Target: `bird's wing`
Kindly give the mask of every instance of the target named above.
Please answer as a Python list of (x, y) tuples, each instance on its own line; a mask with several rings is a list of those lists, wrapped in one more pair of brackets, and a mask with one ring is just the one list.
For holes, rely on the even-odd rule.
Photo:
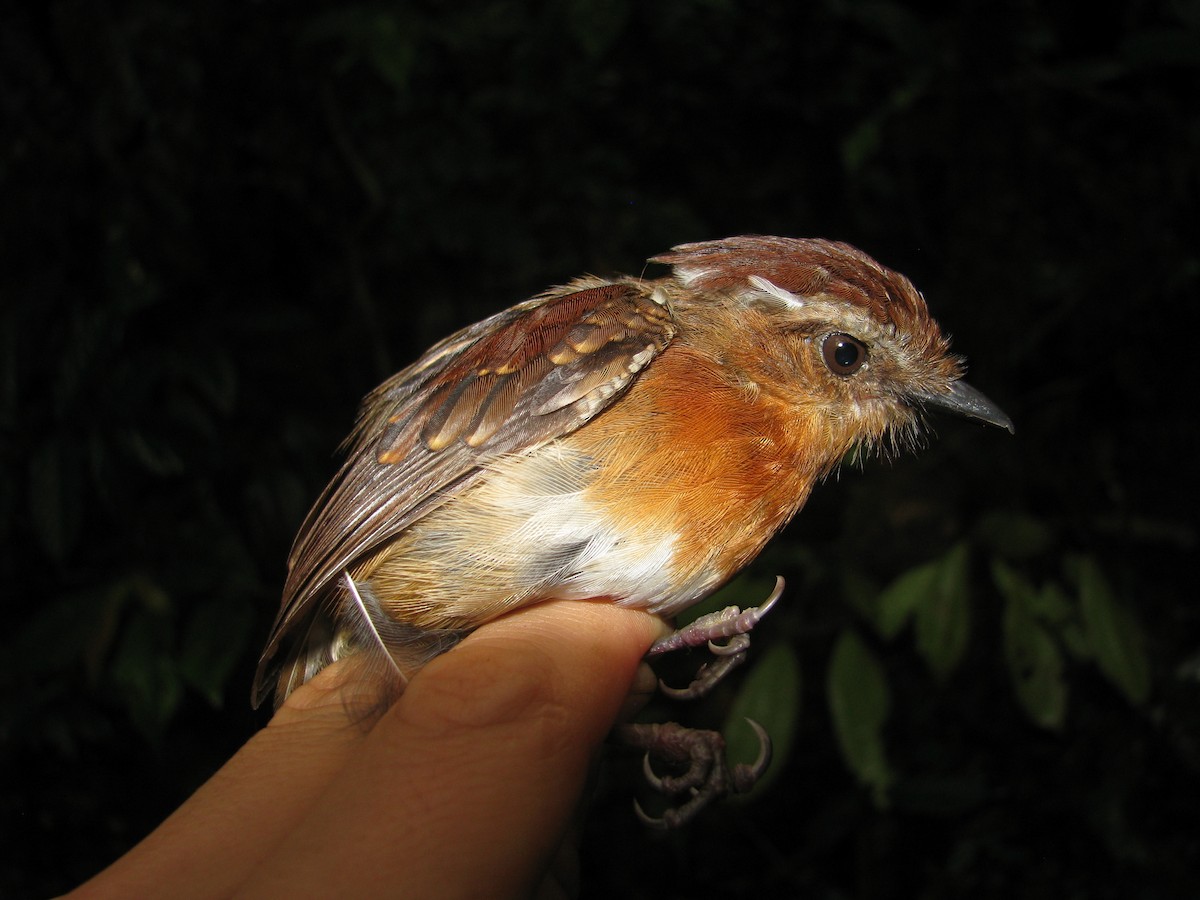
[(302, 623), (310, 623), (331, 584), (341, 572), (366, 557), (476, 479), (488, 461), (506, 453), (531, 449), (580, 427), (612, 404), (675, 335), (675, 321), (652, 287), (635, 281), (613, 283), (594, 279), (577, 282), (497, 314), (442, 341), (411, 366), (391, 378), (365, 399), (344, 465), (304, 521), (291, 552), (283, 602), (259, 666), (255, 690), (256, 702), (265, 692), (267, 671), (286, 634)]

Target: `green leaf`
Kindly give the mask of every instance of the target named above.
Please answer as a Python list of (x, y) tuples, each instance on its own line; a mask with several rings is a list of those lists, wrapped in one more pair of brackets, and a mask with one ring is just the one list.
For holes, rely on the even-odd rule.
[(1018, 602), (1031, 609), (1035, 591), (1031, 583), (1018, 573), (1009, 565), (998, 559), (993, 559), (991, 563), (991, 569), (993, 581), (1001, 595), (1009, 602)]
[(1041, 520), (1026, 513), (1007, 511), (997, 511), (983, 516), (975, 530), (979, 538), (1003, 557), (1015, 560), (1031, 559), (1047, 552), (1054, 542), (1054, 531)]
[(871, 624), (877, 633), (882, 633), (880, 624), (882, 595), (879, 585), (857, 567), (849, 566), (838, 572), (838, 596), (865, 621)]
[(1048, 582), (1039, 589), (1010, 566), (999, 559), (993, 559), (991, 565), (993, 581), (1000, 593), (1006, 600), (1019, 603), (1025, 608), (1026, 612), (1042, 622), (1057, 626), (1070, 622), (1077, 616), (1072, 600), (1056, 582)]
[(887, 793), (894, 780), (894, 775), (887, 761), (883, 739), (883, 728), (890, 711), (890, 696), (881, 665), (873, 653), (853, 630), (847, 629), (839, 638), (832, 653), (827, 680), (828, 700), (837, 737), (844, 759), (859, 781), (871, 789), (873, 800), (880, 808), (888, 806)]
[(943, 680), (957, 667), (966, 651), (970, 634), (970, 608), (968, 578), (968, 548), (966, 542), (959, 542), (935, 565), (932, 590), (919, 598), (916, 610), (916, 641), (918, 650), (937, 679)]
[(1004, 645), (1006, 661), (1017, 698), (1024, 711), (1034, 723), (1046, 729), (1057, 730), (1062, 727), (1065, 716), (1067, 696), (1067, 686), (1062, 677), (1063, 661), (1059, 648), (1047, 630), (1030, 612), (1021, 596), (1011, 593), (1006, 600), (1004, 620)]
[(1091, 661), (1094, 655), (1089, 640), (1082, 624), (1078, 622), (1071, 622), (1062, 626), (1058, 631), (1058, 636), (1065, 648), (1072, 658), (1081, 661)]
[(1068, 623), (1075, 619), (1077, 614), (1074, 603), (1061, 586), (1053, 581), (1048, 581), (1039, 590), (1031, 593), (1027, 601), (1030, 611), (1040, 620), (1049, 624), (1060, 626)]
[(1150, 693), (1150, 668), (1141, 627), (1133, 612), (1115, 597), (1107, 580), (1092, 557), (1082, 557), (1075, 560), (1075, 566), (1084, 630), (1094, 658), (1102, 673), (1135, 705), (1143, 705)]
[(934, 593), (937, 577), (938, 563), (934, 561), (909, 570), (899, 576), (879, 594), (877, 605), (877, 616), (874, 624), (880, 636), (888, 640), (894, 639), (924, 599)]
[(726, 737), (729, 759), (734, 762), (749, 762), (755, 759), (759, 751), (758, 737), (745, 721), (750, 718), (766, 729), (772, 740), (774, 762), (747, 797), (756, 794), (775, 780), (783, 769), (782, 763), (789, 759), (800, 715), (801, 671), (794, 650), (790, 644), (777, 643), (758, 659), (747, 674), (731, 707), (722, 732)]
[(111, 681), (135, 726), (152, 742), (160, 739), (175, 712), (182, 697), (182, 683), (173, 660), (173, 629), (169, 618), (139, 609), (133, 614), (124, 629), (110, 668)]
[(842, 140), (840, 148), (843, 167), (850, 173), (857, 173), (877, 153), (882, 141), (883, 116), (874, 114), (864, 119)]

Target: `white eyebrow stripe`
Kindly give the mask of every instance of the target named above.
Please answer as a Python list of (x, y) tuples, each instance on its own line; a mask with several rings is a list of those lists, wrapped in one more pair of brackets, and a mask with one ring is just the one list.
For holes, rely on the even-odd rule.
[(799, 308), (805, 305), (805, 301), (798, 296), (776, 285), (767, 279), (757, 275), (750, 275), (747, 280), (757, 289), (781, 301), (787, 305), (795, 308)]

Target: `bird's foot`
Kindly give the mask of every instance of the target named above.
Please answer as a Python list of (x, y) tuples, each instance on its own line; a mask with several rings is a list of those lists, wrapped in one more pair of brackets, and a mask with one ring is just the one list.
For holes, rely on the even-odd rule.
[[(646, 780), (657, 790), (672, 797), (687, 793), (688, 799), (655, 817), (647, 814), (635, 799), (635, 813), (649, 827), (668, 831), (686, 824), (712, 801), (728, 795), (747, 792), (768, 768), (771, 757), (771, 741), (765, 730), (753, 720), (746, 719), (759, 738), (760, 751), (754, 763), (729, 766), (725, 758), (725, 739), (716, 731), (690, 729), (675, 723), (649, 724), (625, 724), (618, 729), (618, 737), (625, 744), (645, 750), (643, 765)], [(651, 764), (651, 756), (664, 761), (683, 771), (676, 775), (657, 775)]]
[[(755, 763), (730, 766), (725, 757), (725, 739), (716, 731), (687, 728), (674, 722), (659, 724), (627, 724), (619, 727), (617, 735), (623, 744), (645, 750), (644, 771), (647, 781), (656, 790), (671, 797), (688, 796), (658, 817), (650, 816), (635, 802), (636, 814), (647, 826), (667, 830), (689, 823), (708, 803), (727, 795), (747, 792), (766, 771), (771, 759), (771, 741), (765, 730), (753, 720), (747, 720), (759, 738), (760, 748)], [(761, 605), (743, 611), (735, 605), (704, 616), (654, 643), (646, 654), (648, 658), (681, 649), (707, 645), (716, 659), (703, 665), (686, 688), (673, 688), (659, 681), (659, 690), (670, 698), (687, 700), (704, 696), (730, 672), (745, 660), (750, 643), (749, 633), (780, 598), (785, 581), (779, 576), (772, 592)], [(658, 775), (651, 765), (652, 757), (672, 767), (678, 774)]]
[(706, 644), (716, 658), (700, 668), (689, 685), (683, 688), (674, 688), (659, 680), (659, 688), (662, 693), (675, 699), (695, 699), (705, 695), (730, 672), (744, 662), (750, 643), (749, 633), (770, 610), (781, 595), (784, 587), (784, 579), (777, 576), (775, 587), (763, 604), (743, 611), (736, 605), (702, 616), (686, 626), (655, 642), (646, 653), (648, 658), (677, 650)]

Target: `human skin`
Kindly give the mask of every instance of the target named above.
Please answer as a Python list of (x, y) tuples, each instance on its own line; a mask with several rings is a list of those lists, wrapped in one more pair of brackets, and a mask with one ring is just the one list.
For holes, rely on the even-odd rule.
[(291, 696), (266, 727), (256, 734), (201, 788), (145, 840), (70, 896), (79, 897), (171, 896), (175, 898), (314, 896), (555, 897), (571, 893), (573, 850), (567, 841), (593, 756), (630, 698), (649, 692), (641, 656), (666, 627), (653, 615), (608, 604), (564, 601), (535, 606), (486, 625), (417, 673), (399, 700), (372, 724), (351, 724), (346, 713), (365, 688), (352, 659), (330, 667)]

